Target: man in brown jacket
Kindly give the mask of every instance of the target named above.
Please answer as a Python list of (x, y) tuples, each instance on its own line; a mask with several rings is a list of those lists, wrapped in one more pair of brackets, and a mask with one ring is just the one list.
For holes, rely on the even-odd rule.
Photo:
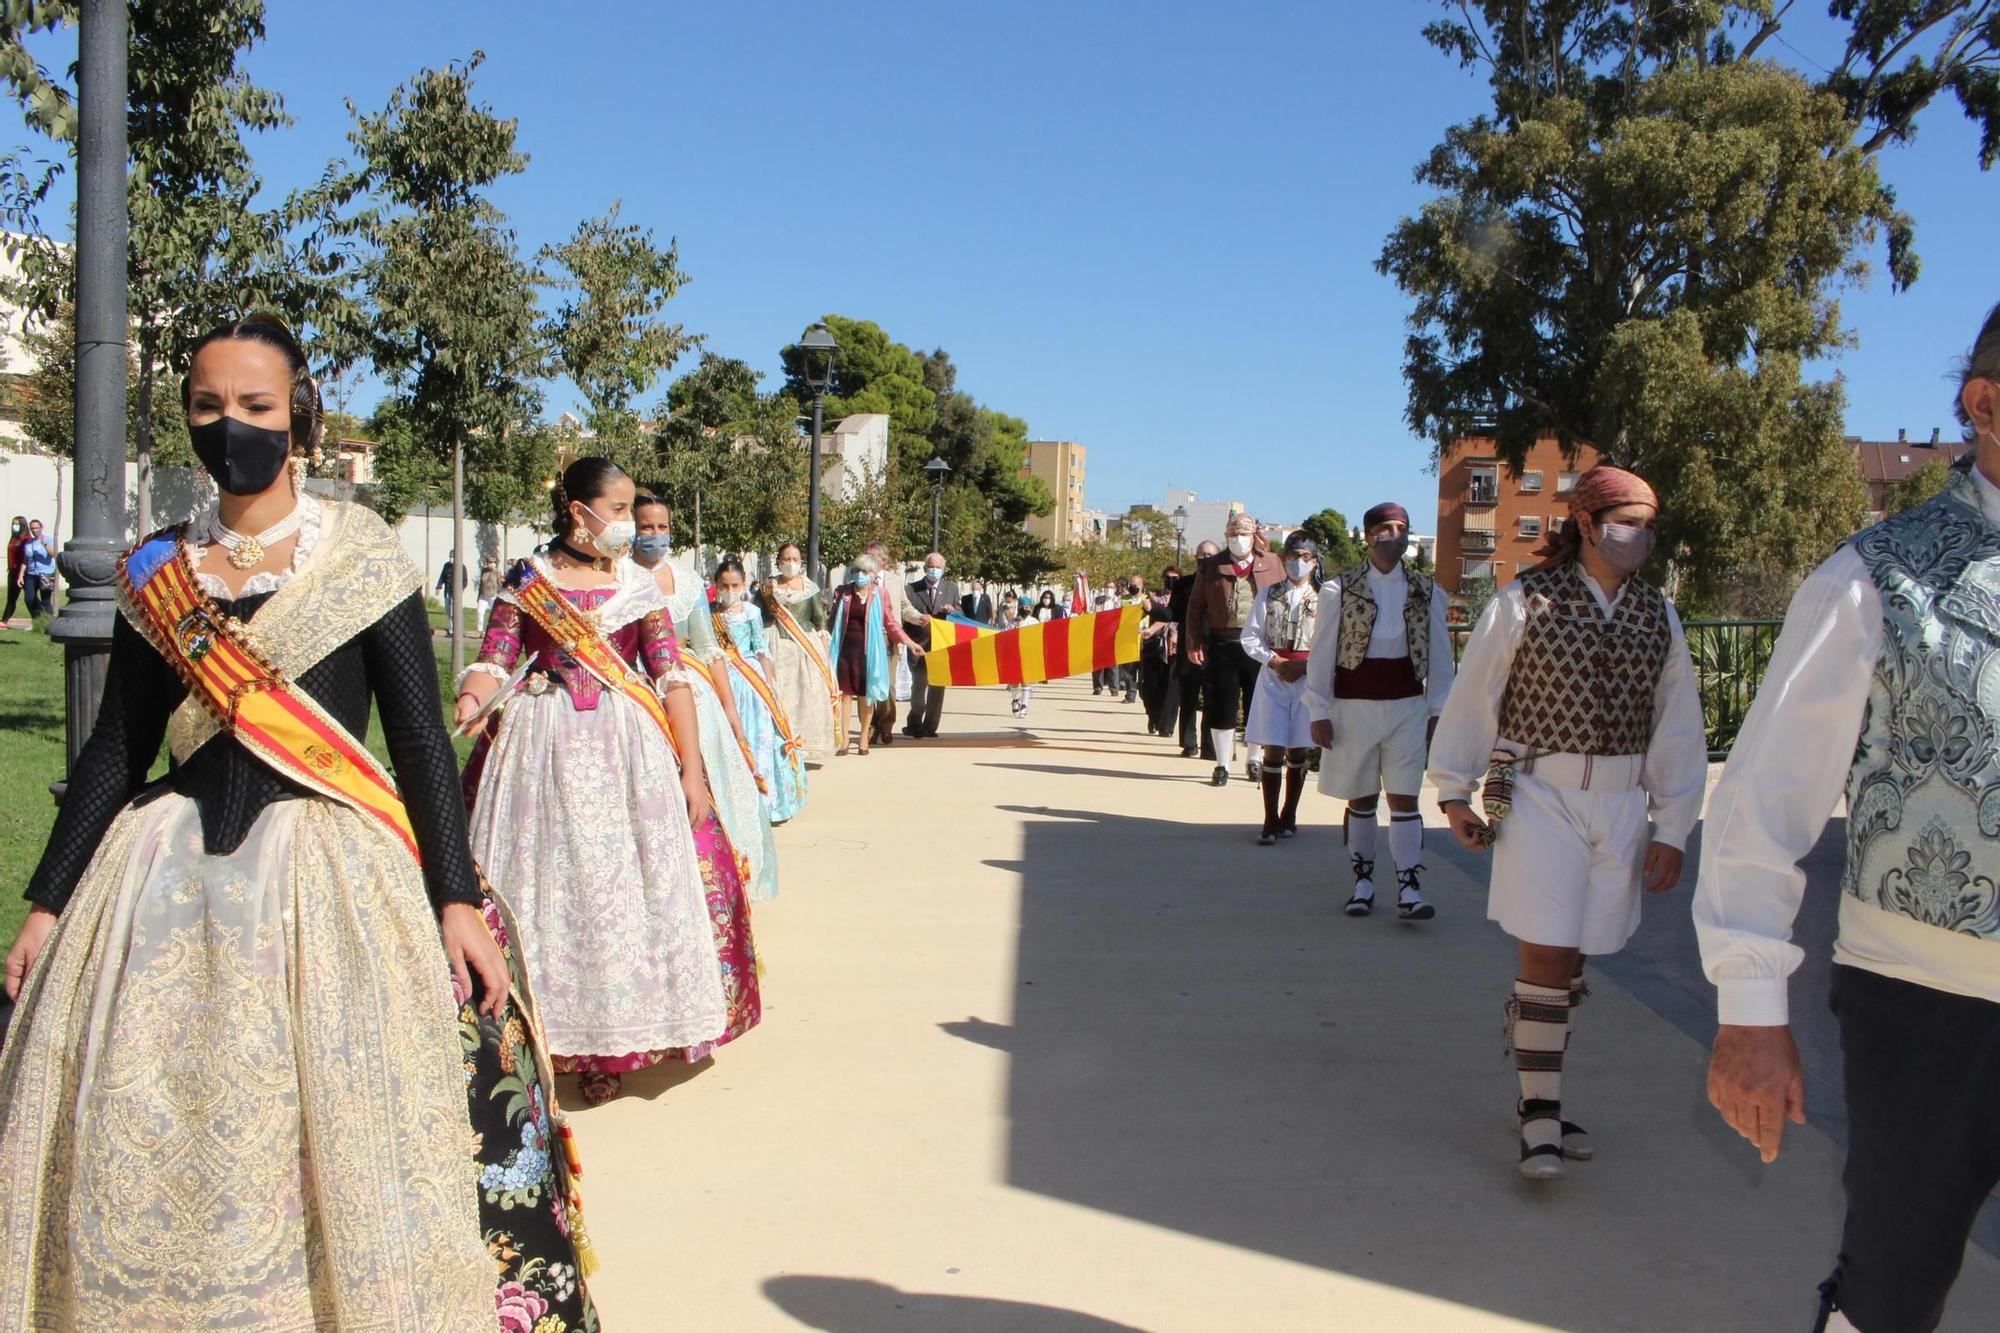
[(1228, 784), (1240, 707), (1247, 711), (1261, 666), (1244, 651), (1239, 640), (1258, 592), (1286, 579), (1282, 562), (1268, 550), (1254, 518), (1239, 511), (1227, 521), (1225, 550), (1201, 560), (1188, 609), (1184, 635), (1190, 661), (1204, 672), (1204, 713), (1217, 764), (1210, 781), (1219, 788)]

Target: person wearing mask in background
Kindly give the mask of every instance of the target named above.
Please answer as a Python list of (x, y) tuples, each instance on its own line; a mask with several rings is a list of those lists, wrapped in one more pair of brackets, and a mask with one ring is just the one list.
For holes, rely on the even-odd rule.
[[(1181, 757), (1213, 761), (1215, 755), (1202, 722), (1203, 672), (1192, 656), (1190, 643), (1185, 628), (1196, 582), (1196, 574), (1181, 572), (1171, 590), (1169, 612), (1175, 627), (1173, 632), (1174, 646), (1173, 670), (1170, 688)], [(1216, 555), (1220, 548), (1215, 542), (1205, 540), (1197, 545), (1193, 553), (1197, 564)]]
[(1774, 1163), (1787, 1121), (1805, 1123), (1803, 1067), (1789, 1028), (1788, 977), (1804, 959), (1791, 930), (1809, 883), (1798, 863), (1813, 849), (1845, 786), (1846, 846), (1830, 987), (1844, 1065), (1846, 1115), (1845, 1216), (1834, 1272), (1821, 1287), (1821, 1329), (1870, 1332), (1937, 1329), (1976, 1220), (2000, 1177), (2000, 846), (1992, 804), (2000, 787), (2000, 621), (1992, 610), (2000, 600), (2000, 305), (1989, 313), (1960, 372), (1957, 413), (1973, 444), (1938, 496), (1861, 532), (1811, 574), (1794, 597), (1768, 670), (1711, 802), (1693, 914), (1706, 973), (1718, 989), (1719, 1019), (1707, 1094), (1727, 1123)]
[(897, 710), (895, 683), (898, 665), (911, 641), (903, 618), (904, 606), (903, 591), (905, 580), (899, 566), (890, 558), (886, 546), (879, 540), (864, 546), (864, 552), (875, 561), (874, 584), (889, 615), (898, 621), (899, 633), (889, 644), (890, 689), (887, 695), (875, 701), (871, 727), (874, 741), (885, 746), (893, 744)]
[(714, 574), (714, 630), (729, 667), (736, 711), (766, 791), (766, 805), (774, 826), (797, 816), (807, 801), (807, 775), (804, 753), (776, 691), (770, 645), (761, 615), (749, 598), (746, 572), (740, 560), (733, 556), (721, 560)]
[(819, 586), (805, 573), (803, 551), (796, 543), (787, 542), (777, 550), (777, 575), (761, 583), (758, 600), (771, 635), (778, 694), (810, 761), (822, 764), (833, 751), (837, 726), (837, 691), (828, 644), (828, 611)]
[[(1115, 665), (1095, 669), (1092, 673), (1092, 695), (1100, 695), (1107, 690), (1116, 693), (1119, 682), (1119, 671)], [(1117, 609), (1119, 605), (1119, 590), (1112, 586), (1108, 585), (1098, 591), (1091, 600), (1090, 611), (1096, 613)]]
[(1170, 594), (1179, 578), (1179, 569), (1170, 565), (1163, 573), (1162, 590), (1145, 599), (1145, 625), (1141, 632), (1141, 657), (1138, 665), (1140, 697), (1148, 718), (1149, 734), (1170, 738), (1174, 733), (1174, 714), (1178, 706), (1178, 696), (1173, 687), (1173, 669), (1176, 646), (1175, 620), (1172, 614)]
[(897, 615), (892, 612), (885, 589), (878, 583), (879, 569), (877, 557), (866, 550), (851, 563), (848, 582), (836, 591), (832, 614), (832, 646), (842, 707), (840, 725), (836, 728), (837, 756), (851, 752), (845, 730), (845, 700), (855, 700), (859, 737), (855, 748), (864, 756), (869, 753), (871, 737), (881, 739), (875, 727), (881, 701), (892, 693), (892, 645), (901, 645), (920, 656), (922, 651), (909, 640)]
[(1053, 589), (1045, 589), (1041, 594), (1035, 609), (1035, 618), (1042, 623), (1067, 618), (1068, 613), (1058, 600)]
[(468, 577), (458, 572), (456, 562), (448, 556), (441, 569), (435, 588), (439, 594), (444, 607), (447, 623), (451, 624), (458, 605), (458, 595), (468, 584)]
[(1362, 517), (1367, 556), (1327, 584), (1306, 683), (1315, 743), (1323, 749), (1320, 789), (1345, 802), (1344, 825), (1355, 885), (1344, 909), (1351, 916), (1367, 916), (1373, 909), (1379, 798), (1386, 788), (1390, 810), (1389, 848), (1397, 874), (1399, 920), (1431, 920), (1436, 910), (1421, 898), (1420, 884), (1423, 825), (1419, 805), (1431, 732), (1453, 684), (1453, 665), (1444, 591), (1403, 562), (1408, 546), (1408, 516), (1402, 505), (1386, 503), (1373, 506)]
[(57, 574), (53, 544), (46, 536), (40, 520), (30, 520), (27, 539), (22, 548), (24, 584), (28, 614), (32, 620), (55, 613)]
[[(1119, 665), (1116, 670), (1116, 683), (1124, 691), (1124, 701), (1129, 704), (1139, 701), (1140, 663), (1135, 661)], [(1118, 606), (1123, 607), (1140, 607), (1142, 616), (1149, 602), (1145, 594), (1143, 576), (1135, 574), (1128, 577), (1120, 591)]]
[[(1265, 846), (1296, 835), (1296, 812), (1305, 781), (1312, 741), (1306, 678), (1320, 600), (1319, 551), (1310, 535), (1301, 530), (1288, 536), (1283, 552), (1286, 581), (1266, 589), (1257, 599), (1241, 637), (1245, 652), (1265, 670), (1250, 707), (1245, 730), (1245, 745), (1262, 748), (1261, 783), (1264, 811), (1259, 843)], [(1279, 805), (1282, 782), (1283, 808)]]
[[(949, 616), (959, 606), (960, 594), (955, 584), (946, 578), (946, 560), (939, 552), (931, 552), (925, 558), (922, 578), (905, 587), (904, 619), (911, 639), (927, 652), (931, 646), (931, 621)], [(913, 685), (908, 719), (902, 734), (915, 740), (936, 737), (946, 689), (929, 685), (927, 663), (919, 656), (912, 665)]]
[(983, 625), (992, 624), (995, 608), (994, 603), (983, 580), (974, 579), (961, 601), (961, 612), (966, 618)]
[(4, 614), (0, 614), (0, 627), (6, 627), (13, 617), (21, 595), (25, 569), (24, 549), (28, 539), (28, 526), (25, 516), (17, 515), (12, 519), (7, 550), (7, 590)]
[[(1518, 941), (1518, 977), (1505, 1005), (1519, 1083), (1520, 1173), (1533, 1180), (1560, 1177), (1564, 1160), (1589, 1157), (1580, 1128), (1561, 1119), (1561, 1079), (1577, 1002), (1584, 996), (1583, 957), (1620, 951), (1639, 924), (1642, 895), (1670, 890), (1680, 878), (1684, 846), (1701, 810), (1708, 750), (1694, 670), (1677, 615), (1661, 593), (1637, 575), (1652, 551), (1658, 503), (1650, 484), (1628, 471), (1602, 464), (1581, 475), (1569, 495), (1569, 522), (1538, 552), (1544, 560), (1498, 593), (1475, 626), (1436, 732), (1431, 774), (1454, 837), (1470, 851), (1493, 846), (1488, 915)], [(1470, 799), (1484, 777), (1487, 822), (1474, 813)]]
[(704, 765), (716, 811), (731, 844), (746, 863), (745, 892), (753, 903), (774, 898), (778, 891), (778, 862), (769, 812), (762, 797), (752, 749), (736, 710), (725, 654), (715, 634), (709, 601), (698, 578), (682, 577), (669, 557), (672, 548), (671, 513), (665, 500), (642, 492), (634, 501), (635, 535), (632, 560), (651, 572), (664, 597), (689, 675)]
[(482, 560), (477, 591), (477, 618), (479, 630), (483, 633), (491, 612), (491, 608), (498, 595), (501, 581), (498, 556), (488, 555)]
[(1225, 787), (1229, 779), (1240, 712), (1252, 702), (1261, 668), (1243, 650), (1241, 634), (1260, 592), (1285, 580), (1283, 563), (1267, 549), (1255, 519), (1246, 513), (1232, 513), (1226, 526), (1226, 552), (1201, 560), (1185, 623), (1191, 661), (1204, 672), (1204, 709), (1207, 732), (1216, 760), (1211, 785)]

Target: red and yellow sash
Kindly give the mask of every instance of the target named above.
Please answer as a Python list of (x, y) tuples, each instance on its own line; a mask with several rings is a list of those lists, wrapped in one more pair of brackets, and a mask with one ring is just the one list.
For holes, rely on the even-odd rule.
[[(201, 589), (179, 536), (162, 534), (119, 559), (119, 579), (131, 605), (139, 612), (138, 627), (225, 731), (272, 768), (304, 786), (378, 820), (420, 860), (412, 824), (392, 778), (362, 744), (311, 697), (295, 689), (256, 644), (244, 624), (224, 614)], [(143, 551), (156, 566), (138, 585), (131, 582), (130, 560)], [(172, 551), (162, 560), (156, 543), (172, 542)]]
[(671, 747), (675, 747), (672, 727), (662, 699), (642, 674), (625, 661), (592, 621), (571, 603), (549, 577), (531, 563), (524, 563), (521, 580), (513, 590), (517, 606), (554, 641), (556, 645), (607, 687), (638, 704), (659, 727)]
[[(768, 787), (762, 775), (757, 773), (755, 759), (746, 737), (738, 728), (731, 728), (741, 753), (760, 793), (769, 795)], [(710, 685), (720, 699), (728, 684), (724, 681), (718, 681), (708, 665), (692, 655), (683, 653), (682, 666), (700, 675)]]
[(840, 733), (839, 692), (834, 670), (817, 641), (808, 634), (773, 592), (766, 601), (780, 627), (799, 648), (818, 673), (827, 692), (836, 735)]
[(768, 709), (782, 741), (784, 749), (795, 770), (802, 764), (802, 743), (795, 735), (788, 716), (769, 681), (747, 662), (734, 640), (721, 613), (713, 613), (714, 631), (728, 661)]

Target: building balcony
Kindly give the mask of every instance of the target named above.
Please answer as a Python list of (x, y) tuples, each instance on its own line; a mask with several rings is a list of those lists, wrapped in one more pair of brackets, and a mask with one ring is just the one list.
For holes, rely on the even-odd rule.
[(1497, 550), (1497, 534), (1492, 530), (1467, 529), (1461, 533), (1461, 551), (1468, 555), (1490, 555)]
[(1491, 478), (1476, 478), (1467, 486), (1466, 503), (1473, 506), (1496, 506), (1499, 501), (1499, 491), (1497, 479)]

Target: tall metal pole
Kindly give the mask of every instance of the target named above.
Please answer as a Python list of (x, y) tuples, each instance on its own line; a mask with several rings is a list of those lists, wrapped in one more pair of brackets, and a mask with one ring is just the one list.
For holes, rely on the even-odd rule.
[(114, 622), (116, 561), (125, 543), (128, 201), (127, 196), (127, 0), (83, 0), (79, 21), (79, 100), (76, 295), (75, 455), (73, 477), (74, 533), (58, 560), (70, 595), (48, 631), (65, 648), (67, 749), (72, 768), (93, 726), (102, 694)]
[(814, 396), (810, 454), (807, 564), (813, 579), (823, 587), (825, 583), (825, 575), (820, 563), (821, 439), (824, 390), (816, 390)]
[(939, 551), (941, 547), (941, 528), (940, 524), (941, 510), (942, 481), (934, 485), (932, 542), (930, 547), (931, 551)]

